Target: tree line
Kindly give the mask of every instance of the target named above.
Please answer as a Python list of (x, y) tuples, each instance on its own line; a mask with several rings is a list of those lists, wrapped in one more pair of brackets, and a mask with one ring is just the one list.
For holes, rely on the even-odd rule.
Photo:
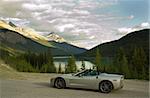
[[(113, 62), (108, 65), (103, 65), (102, 62), (102, 56), (99, 49), (98, 48), (96, 52), (95, 63), (94, 61), (95, 67), (94, 65), (93, 69), (97, 68), (96, 69), (101, 72), (114, 73), (121, 74), (125, 75), (125, 78), (144, 79), (149, 80), (149, 63), (148, 58), (145, 53), (144, 49), (139, 47), (135, 47), (131, 52), (132, 53), (125, 53), (124, 49), (123, 48), (119, 48), (114, 58), (113, 57)], [(55, 72), (62, 73), (73, 73), (78, 71), (76, 63), (75, 64), (76, 60), (75, 57), (73, 55), (69, 58), (67, 64), (65, 65), (65, 69), (63, 72), (61, 65), (62, 64), (59, 64), (58, 69), (56, 69), (51, 51), (49, 49), (47, 52), (41, 53), (33, 53), (29, 51), (25, 53), (16, 55), (11, 54), (6, 51), (0, 49), (0, 54), (1, 52), (0, 58), (4, 60), (6, 64), (10, 65), (12, 67), (18, 71), (23, 72), (32, 72), (51, 73), (57, 73)], [(85, 63), (83, 60), (82, 63), (81, 68), (82, 70), (86, 69), (85, 67)]]
[(95, 62), (96, 68), (98, 71), (110, 73), (116, 73), (125, 75), (125, 78), (140, 79), (144, 79), (149, 80), (149, 63), (148, 58), (145, 53), (144, 49), (140, 47), (136, 47), (130, 52), (132, 53), (125, 53), (124, 49), (120, 47), (116, 53), (115, 57), (113, 58), (113, 62), (109, 65), (105, 66), (107, 65), (102, 65), (101, 61), (102, 57), (100, 52), (98, 48), (96, 52), (96, 57)]
[(57, 71), (57, 69), (56, 69), (53, 58), (51, 51), (49, 49), (47, 52), (41, 53), (34, 53), (30, 51), (29, 51), (25, 53), (18, 54), (13, 55), (11, 54), (7, 51), (0, 49), (0, 59), (2, 59), (6, 62), (5, 63), (9, 65), (18, 71), (23, 72), (32, 72), (49, 73), (57, 73), (55, 72), (62, 73), (72, 73), (77, 71), (77, 67), (75, 61), (76, 61), (74, 56), (71, 56), (68, 60), (67, 64), (65, 66), (65, 71), (62, 70), (61, 65), (60, 63)]

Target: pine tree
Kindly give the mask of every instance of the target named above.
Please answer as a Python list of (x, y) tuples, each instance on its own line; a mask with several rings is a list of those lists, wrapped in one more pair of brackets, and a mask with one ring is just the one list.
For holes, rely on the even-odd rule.
[(145, 72), (145, 67), (143, 65), (142, 72), (140, 78), (146, 80), (147, 79), (146, 70)]
[(55, 63), (50, 62), (52, 63), (48, 63), (48, 71), (46, 72), (51, 73), (55, 73), (56, 72), (56, 68), (54, 64)]
[(49, 56), (48, 66), (49, 64), (48, 68), (48, 72), (52, 72), (52, 73), (56, 72), (56, 67), (55, 67), (53, 58), (51, 54), (47, 55)]
[(41, 69), (41, 72), (48, 73), (55, 73), (56, 71), (56, 67), (55, 66), (52, 62), (48, 62), (48, 63), (43, 65)]
[(143, 73), (143, 70), (145, 70), (145, 65), (147, 64), (147, 60), (146, 55), (143, 48), (141, 48), (135, 47), (132, 58), (132, 64), (134, 69), (135, 66), (136, 71), (134, 72), (137, 72), (137, 78), (140, 78), (141, 80), (141, 75), (146, 73), (147, 72)]
[(114, 59), (113, 62), (114, 66), (116, 66), (116, 69), (117, 73), (122, 73), (123, 71), (122, 72), (122, 68), (121, 64), (122, 66), (122, 62), (121, 62), (125, 53), (124, 52), (123, 48), (120, 47), (116, 54)]
[(49, 48), (47, 55), (48, 54), (47, 56), (48, 60), (48, 71), (46, 72), (52, 72), (52, 73), (56, 72), (56, 68), (54, 64), (54, 62), (51, 51)]
[(62, 71), (61, 67), (61, 63), (59, 63), (58, 72), (59, 73), (63, 72)]
[(43, 65), (41, 67), (41, 72), (54, 73), (56, 72), (56, 68), (54, 64), (53, 58), (51, 52), (50, 48), (45, 54), (44, 52), (42, 56), (43, 60), (42, 63)]
[(128, 65), (128, 63), (127, 59), (125, 55), (123, 55), (122, 58), (121, 63), (123, 64), (121, 65), (122, 67), (121, 66), (122, 69), (123, 74), (124, 72), (125, 78), (130, 78), (130, 73)]
[(124, 74), (125, 76), (125, 78), (131, 78), (131, 70), (129, 69), (129, 65), (128, 60), (125, 53), (123, 48), (119, 48), (119, 50), (118, 50), (114, 59), (113, 65), (115, 66), (112, 66), (116, 68), (113, 68), (113, 72), (114, 71), (117, 73)]
[(65, 64), (65, 68), (64, 72), (67, 73), (67, 64)]
[(95, 62), (96, 66), (96, 70), (99, 71), (97, 72), (102, 71), (101, 68), (100, 64), (101, 56), (98, 48), (97, 47), (96, 54)]
[(77, 67), (75, 61), (76, 63), (75, 57), (73, 56), (71, 56), (68, 61), (68, 63), (66, 69), (66, 73), (72, 73), (77, 71)]

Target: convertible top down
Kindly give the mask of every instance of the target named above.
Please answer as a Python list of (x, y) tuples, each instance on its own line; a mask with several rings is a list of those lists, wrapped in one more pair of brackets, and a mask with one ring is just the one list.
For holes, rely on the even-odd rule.
[(64, 74), (60, 76), (51, 78), (50, 83), (51, 86), (55, 87), (60, 89), (68, 87), (71, 88), (78, 88), (91, 89), (98, 90), (103, 93), (108, 93), (112, 91), (114, 89), (118, 89), (123, 88), (123, 83), (124, 77), (123, 75), (111, 74), (97, 72), (96, 70), (86, 69), (88, 70), (84, 70), (80, 72), (73, 74)]

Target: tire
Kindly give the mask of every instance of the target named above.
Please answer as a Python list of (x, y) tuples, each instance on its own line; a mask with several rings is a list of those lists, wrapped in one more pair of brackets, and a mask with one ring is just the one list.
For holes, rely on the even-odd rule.
[(55, 81), (54, 86), (59, 89), (65, 88), (66, 87), (65, 80), (61, 78), (57, 78)]
[(111, 92), (113, 88), (113, 84), (109, 81), (103, 81), (99, 84), (99, 88), (100, 92), (105, 93), (110, 93)]

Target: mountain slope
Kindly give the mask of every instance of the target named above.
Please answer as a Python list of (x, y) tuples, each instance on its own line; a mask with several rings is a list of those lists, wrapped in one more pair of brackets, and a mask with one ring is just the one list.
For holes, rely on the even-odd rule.
[(143, 30), (137, 31), (130, 33), (123, 37), (118, 40), (113, 41), (101, 44), (89, 50), (82, 54), (80, 55), (83, 56), (88, 56), (86, 57), (90, 56), (94, 57), (96, 53), (96, 50), (98, 47), (101, 52), (102, 56), (107, 57), (114, 57), (115, 54), (120, 47), (122, 47), (125, 51), (126, 53), (130, 53), (130, 49), (131, 50), (135, 47), (142, 47), (145, 51), (148, 57), (149, 51), (149, 35), (150, 29), (145, 29)]
[(68, 52), (68, 53), (73, 54), (78, 54), (82, 53), (86, 51), (86, 49), (82, 48), (80, 48), (76, 46), (69, 44), (66, 42), (59, 43), (54, 41), (49, 41), (53, 46), (57, 46), (58, 48)]
[(4, 21), (0, 21), (0, 49), (7, 50), (15, 50), (25, 52), (29, 51), (39, 53), (49, 51), (47, 50), (51, 49), (53, 55), (56, 56), (69, 55), (73, 54), (73, 55), (85, 52), (85, 49), (79, 48), (75, 46), (71, 45), (67, 43), (61, 43), (53, 41), (47, 41), (49, 40), (45, 37), (37, 34), (36, 32), (29, 29), (26, 29), (18, 27), (12, 23), (10, 22), (8, 23)]
[(54, 47), (49, 43), (46, 41), (49, 40), (45, 37), (38, 34), (33, 30), (28, 28), (29, 29), (25, 28), (27, 29), (15, 26), (12, 22), (7, 23), (7, 22), (0, 20), (0, 29), (5, 29), (16, 32), (22, 35), (35, 41), (41, 44), (51, 47)]
[(0, 45), (1, 47), (3, 46), (8, 47), (13, 49), (22, 51), (23, 52), (31, 51), (32, 52), (40, 53), (48, 51), (48, 49), (52, 49), (51, 50), (53, 53), (53, 55), (59, 55), (68, 54), (64, 51), (56, 48), (51, 47), (51, 48), (44, 45), (38, 43), (38, 42), (31, 40), (31, 39), (24, 36), (20, 34), (19, 33), (4, 29), (1, 29), (0, 32), (0, 43), (1, 41)]

